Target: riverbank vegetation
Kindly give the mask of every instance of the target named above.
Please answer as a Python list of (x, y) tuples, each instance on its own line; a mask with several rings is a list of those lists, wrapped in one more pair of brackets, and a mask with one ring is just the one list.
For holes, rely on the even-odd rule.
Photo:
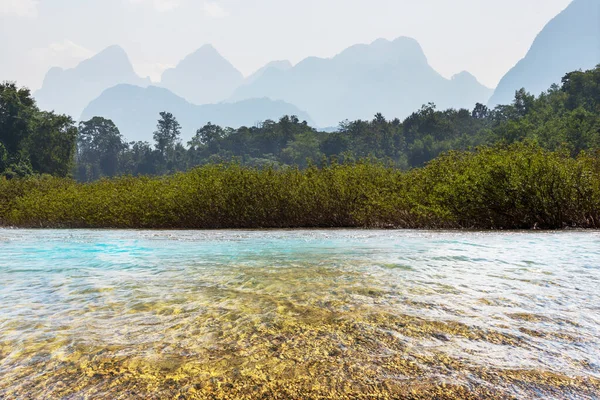
[(474, 152), (449, 152), (422, 167), (405, 171), (372, 160), (305, 168), (261, 168), (230, 164), (201, 166), (187, 172), (158, 177), (124, 177), (80, 183), (68, 178), (52, 177), (0, 180), (0, 224), (24, 227), (114, 228), (180, 228), (191, 229), (236, 228), (347, 227), (530, 229), (554, 229), (567, 227), (600, 228), (600, 154), (583, 152), (575, 159), (566, 151), (550, 152), (534, 144), (520, 143), (507, 146), (486, 147)]
[(146, 142), (127, 143), (112, 121), (98, 117), (75, 126), (70, 118), (38, 110), (28, 91), (9, 83), (0, 86), (0, 224), (28, 227), (123, 228), (276, 228), (299, 227), (380, 227), (417, 228), (554, 229), (566, 227), (600, 228), (600, 66), (590, 71), (568, 73), (560, 86), (556, 85), (536, 98), (523, 90), (517, 92), (513, 104), (490, 109), (478, 103), (473, 110), (438, 110), (430, 103), (404, 120), (387, 121), (380, 113), (371, 121), (342, 122), (336, 132), (319, 132), (293, 116), (251, 127), (225, 128), (210, 124), (200, 128), (185, 148), (180, 139), (180, 126), (174, 115), (163, 111), (153, 136), (155, 147)]

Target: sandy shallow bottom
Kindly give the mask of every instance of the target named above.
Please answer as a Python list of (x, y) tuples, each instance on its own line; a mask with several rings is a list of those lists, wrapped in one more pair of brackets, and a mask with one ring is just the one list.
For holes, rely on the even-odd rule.
[(595, 232), (547, 233), (519, 233), (348, 231), (228, 231), (204, 232), (42, 231), (0, 230), (0, 399), (328, 399), (412, 399), (500, 399), (513, 398), (600, 399), (600, 234)]

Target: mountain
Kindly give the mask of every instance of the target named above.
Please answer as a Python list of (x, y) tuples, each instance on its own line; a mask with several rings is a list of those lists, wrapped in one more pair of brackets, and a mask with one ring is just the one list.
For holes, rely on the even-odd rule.
[(279, 60), (270, 62), (261, 68), (245, 79), (244, 84), (249, 84), (254, 82), (258, 79), (263, 76), (266, 71), (270, 69), (273, 69), (281, 71), (286, 71), (292, 68), (291, 62), (287, 60)]
[(109, 89), (104, 92), (96, 99), (92, 101), (82, 114), (82, 120), (88, 120), (95, 116), (100, 116), (111, 119), (119, 128), (122, 134), (130, 141), (144, 140), (152, 142), (152, 135), (156, 128), (159, 112), (166, 111), (170, 112), (175, 116), (182, 126), (182, 140), (187, 141), (194, 135), (196, 130), (209, 122), (223, 126), (237, 128), (241, 126), (251, 126), (268, 119), (276, 120), (285, 115), (296, 115), (300, 119), (312, 123), (308, 115), (294, 106), (281, 101), (275, 101), (264, 98), (260, 99), (252, 99), (234, 103), (226, 103), (207, 105), (194, 105), (166, 89), (153, 86), (142, 88), (137, 86), (121, 84)]
[(503, 77), (489, 102), (490, 107), (500, 104), (509, 104), (514, 98), (515, 91), (524, 88), (531, 93), (537, 95), (546, 90), (554, 83), (560, 83), (562, 78), (566, 73), (580, 69), (585, 70), (593, 68), (600, 63), (600, 0), (574, 0), (567, 8), (546, 25), (536, 38), (526, 56), (521, 60)]
[(46, 110), (55, 110), (56, 112), (68, 114), (77, 120), (86, 105), (108, 88), (121, 83), (133, 84), (143, 86), (150, 84), (149, 78), (143, 79), (137, 76), (125, 51), (120, 46), (111, 46), (89, 59), (81, 62), (75, 68), (63, 70), (57, 67), (50, 69), (45, 78), (41, 89), (34, 94), (40, 108)]
[(440, 109), (450, 108), (448, 107), (473, 109), (477, 102), (485, 104), (492, 94), (493, 90), (481, 84), (474, 75), (466, 71), (463, 71), (451, 77), (447, 96), (444, 102), (439, 103)]
[(462, 73), (450, 80), (443, 77), (430, 66), (420, 45), (414, 39), (401, 37), (393, 41), (379, 39), (372, 43), (352, 46), (332, 58), (307, 58), (292, 68), (285, 70), (270, 68), (266, 70), (253, 82), (239, 87), (230, 99), (236, 101), (249, 98), (266, 97), (291, 103), (307, 111), (319, 126), (335, 126), (341, 121), (347, 119), (369, 119), (379, 111), (389, 118), (407, 116), (428, 102), (435, 102), (439, 108), (456, 107), (473, 107), (476, 102), (487, 102), (492, 92), (467, 73)]
[(219, 54), (215, 48), (210, 45), (205, 45), (185, 58), (174, 68), (166, 70), (162, 76), (160, 86), (168, 89), (179, 96), (194, 104), (206, 104), (219, 102), (229, 97), (244, 80), (243, 75), (228, 61)]

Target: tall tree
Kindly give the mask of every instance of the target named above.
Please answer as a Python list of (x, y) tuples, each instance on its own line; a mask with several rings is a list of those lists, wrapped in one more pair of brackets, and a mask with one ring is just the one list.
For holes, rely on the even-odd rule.
[(119, 159), (124, 150), (128, 148), (128, 144), (124, 142), (122, 135), (112, 120), (107, 119), (100, 117), (94, 117), (91, 120), (79, 123), (78, 152), (78, 162), (79, 178), (83, 180), (92, 180), (104, 176), (112, 177), (118, 173), (119, 165)]
[(157, 125), (157, 130), (155, 131), (153, 136), (155, 141), (155, 145), (163, 157), (166, 156), (169, 149), (174, 149), (179, 140), (181, 132), (181, 126), (173, 115), (168, 112), (161, 112)]
[(32, 128), (33, 117), (37, 111), (34, 100), (31, 96), (30, 90), (26, 88), (18, 88), (14, 82), (5, 82), (0, 84), (0, 141), (5, 147), (9, 154), (15, 154), (22, 150), (23, 145), (31, 133)]
[(0, 141), (0, 173), (1, 173), (6, 170), (8, 166), (9, 156), (9, 154), (4, 145)]
[(28, 151), (31, 161), (31, 165), (36, 172), (49, 174), (57, 176), (68, 176), (71, 172), (75, 156), (78, 131), (72, 119), (65, 115), (58, 115), (51, 112), (39, 112), (35, 119), (35, 128), (28, 142)]

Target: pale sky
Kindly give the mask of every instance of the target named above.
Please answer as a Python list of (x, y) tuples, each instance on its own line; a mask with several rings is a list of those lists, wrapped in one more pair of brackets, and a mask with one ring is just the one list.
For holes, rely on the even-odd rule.
[(330, 57), (355, 43), (368, 43), (380, 37), (390, 39), (400, 36), (413, 37), (421, 44), (430, 63), (438, 72), (447, 77), (464, 70), (471, 72), (486, 86), (495, 87), (500, 79), (527, 51), (535, 37), (547, 22), (565, 8), (572, 0), (0, 0), (0, 81), (10, 80), (37, 90), (48, 69), (53, 66), (69, 67), (113, 44), (121, 45), (128, 53), (138, 74), (158, 80), (161, 72), (204, 44), (210, 43), (246, 76), (270, 61), (286, 59), (296, 63), (308, 56)]

